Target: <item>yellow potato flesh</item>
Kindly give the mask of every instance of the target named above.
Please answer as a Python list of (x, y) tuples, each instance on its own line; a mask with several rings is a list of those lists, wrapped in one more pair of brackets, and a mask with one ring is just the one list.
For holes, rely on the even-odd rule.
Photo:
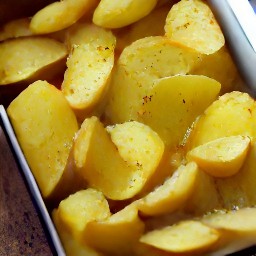
[[(181, 74), (187, 74), (200, 60), (200, 54), (172, 42), (167, 38), (159, 36), (149, 37), (137, 40), (125, 49), (122, 53), (116, 65), (111, 84), (109, 95), (109, 102), (106, 113), (112, 123), (120, 123), (131, 120), (138, 120), (140, 114), (141, 106), (143, 102), (143, 98), (148, 94), (153, 85), (153, 80), (161, 78)], [(167, 56), (173, 56), (170, 58)]]
[(59, 216), (58, 211), (57, 209), (54, 209), (52, 213), (52, 217), (53, 221), (58, 233), (67, 256), (74, 256), (72, 255), (81, 256), (104, 256), (98, 252), (97, 252), (92, 248), (86, 245), (73, 236), (63, 224), (62, 221)]
[(225, 40), (221, 30), (211, 10), (205, 2), (200, 0), (181, 0), (176, 4), (172, 7), (167, 17), (165, 26), (166, 36), (174, 41), (181, 43), (196, 50), (201, 53), (206, 54), (211, 54), (217, 51), (225, 44)]
[(234, 91), (235, 92), (228, 93), (222, 96), (210, 106), (209, 106), (196, 124), (192, 131), (191, 137), (188, 142), (189, 148), (193, 148), (208, 142), (222, 137), (227, 136), (241, 135), (251, 137), (249, 138), (255, 137), (254, 123), (256, 103), (248, 94)]
[(99, 4), (94, 12), (93, 18), (93, 22), (97, 25), (104, 27), (111, 28), (119, 28), (130, 24), (142, 18), (151, 12), (156, 5), (158, 0), (130, 0), (120, 1), (116, 0), (112, 1), (105, 0), (101, 0)]
[[(65, 96), (72, 107), (79, 112), (83, 112), (87, 113), (101, 100), (102, 96), (106, 90), (108, 82), (114, 63), (114, 56), (115, 38), (110, 31), (98, 28), (97, 36), (101, 35), (101, 40), (93, 40), (93, 38), (87, 36), (87, 40), (85, 39), (79, 41), (73, 38), (71, 52), (67, 61), (67, 69), (64, 75), (64, 80), (62, 84), (62, 91)], [(94, 33), (89, 27), (84, 27), (86, 34), (86, 31)]]
[[(49, 66), (51, 68), (48, 72), (53, 73), (57, 70), (59, 65), (59, 61), (63, 60), (67, 55), (67, 51), (65, 46), (61, 43), (49, 38), (31, 37), (25, 38), (19, 38), (8, 41), (8, 40), (0, 44), (0, 53), (1, 57), (0, 66), (0, 85), (3, 85), (18, 82), (30, 78)], [(41, 73), (41, 78), (43, 74), (46, 76), (50, 74), (45, 74)], [(55, 66), (51, 66), (55, 64)]]
[(248, 136), (251, 140), (251, 147), (244, 164), (237, 174), (225, 179), (215, 179), (214, 182), (221, 200), (222, 207), (228, 209), (232, 209), (235, 207), (246, 207), (255, 205), (256, 201), (254, 180), (255, 180), (255, 159), (256, 146), (255, 142), (256, 108), (256, 103), (248, 94), (240, 92), (232, 92), (222, 96), (210, 106), (196, 123), (188, 141), (188, 149), (190, 149), (216, 139), (227, 136), (237, 136), (235, 135)]
[(235, 174), (239, 171), (245, 160), (249, 149), (250, 143), (250, 138), (243, 136), (231, 136), (227, 137), (223, 137), (209, 142), (195, 148), (188, 152), (187, 157), (189, 159), (196, 162), (201, 168), (211, 175), (215, 177), (227, 177), (231, 176)]
[(174, 76), (156, 80), (155, 80), (153, 88), (143, 97), (144, 102), (141, 104), (139, 120), (148, 125), (158, 133), (168, 147), (173, 148), (180, 144), (181, 144), (186, 132), (196, 118), (198, 116), (216, 99), (220, 90), (220, 84), (216, 81), (207, 77), (202, 76), (184, 75), (179, 76)]
[(4, 25), (0, 31), (0, 41), (5, 41), (3, 40), (14, 38), (26, 36), (30, 36), (33, 34), (31, 30), (29, 28), (30, 21), (29, 18), (23, 18), (19, 19), (16, 19), (9, 22)]
[(226, 255), (243, 249), (247, 247), (253, 246), (255, 244), (256, 226), (255, 216), (256, 210), (255, 208), (243, 208), (230, 211), (218, 211), (208, 214), (201, 219), (202, 222), (207, 225), (217, 229), (220, 233), (220, 238), (216, 247), (215, 251), (212, 255)]
[(196, 180), (196, 177), (198, 173), (198, 167), (194, 162), (190, 162), (185, 166), (181, 165), (173, 174), (173, 175), (164, 182), (164, 184), (158, 187), (153, 191), (147, 195), (138, 202), (138, 209), (144, 214), (152, 216), (170, 213), (174, 211), (179, 209), (186, 201), (188, 199), (194, 188)]
[(58, 89), (44, 81), (37, 81), (24, 90), (18, 97), (14, 99), (7, 109), (7, 112), (9, 116), (18, 140), (31, 170), (35, 177), (44, 198), (50, 196), (60, 180), (62, 176), (66, 166), (70, 150), (73, 143), (73, 138), (78, 129), (78, 126), (76, 118), (65, 98)]
[[(141, 123), (134, 121), (118, 124), (112, 126), (105, 127), (110, 135), (111, 139), (118, 149), (119, 154), (128, 165), (140, 167), (145, 170), (156, 169), (163, 155), (164, 151), (164, 145), (159, 136), (148, 127)], [(154, 161), (151, 160), (154, 159)]]
[(242, 208), (244, 209), (239, 209), (231, 211), (218, 211), (207, 215), (202, 218), (202, 221), (206, 224), (218, 229), (224, 229), (243, 233), (244, 232), (252, 232), (256, 233), (256, 220), (255, 216), (256, 212), (256, 208)]
[(34, 33), (39, 34), (45, 34), (58, 31), (66, 28), (75, 23), (79, 19), (86, 13), (90, 11), (96, 5), (98, 1), (96, 0), (62, 0), (64, 1), (55, 2), (38, 11), (32, 18), (30, 24), (30, 28)]
[(140, 219), (138, 215), (138, 211), (135, 205), (131, 204), (126, 207), (120, 211), (114, 214), (110, 217), (104, 221), (96, 221), (88, 223), (85, 234), (85, 239), (87, 243), (98, 250), (102, 252), (108, 253), (110, 255), (131, 255), (133, 251), (133, 246), (137, 243), (139, 238), (142, 234), (144, 230), (144, 222)]
[(142, 163), (135, 162), (131, 163), (124, 160), (120, 154), (117, 146), (112, 141), (106, 130), (96, 117), (92, 117), (85, 120), (83, 123), (74, 145), (74, 160), (79, 172), (83, 176), (90, 186), (94, 187), (100, 190), (110, 199), (121, 200), (130, 198), (139, 193), (147, 181), (153, 174), (160, 160), (164, 150), (163, 143), (156, 133), (145, 126), (143, 130), (140, 124), (132, 126), (131, 129), (126, 129), (127, 134), (123, 135), (132, 138), (133, 136), (140, 136), (136, 132), (141, 131), (141, 136), (147, 137), (147, 140), (143, 143), (143, 147), (135, 140), (130, 142), (132, 146), (129, 147), (136, 148), (135, 152), (138, 156), (149, 153), (150, 154), (155, 154), (156, 157), (150, 159), (150, 163), (146, 163), (144, 168), (145, 159)]
[(110, 214), (109, 206), (107, 201), (102, 193), (92, 188), (87, 188), (89, 189), (79, 191), (71, 195), (65, 199), (61, 201), (59, 205), (57, 210), (59, 217), (65, 228), (77, 239), (81, 239), (82, 234), (85, 229), (87, 224), (91, 221), (98, 220), (102, 220), (108, 218)]
[(197, 252), (198, 253), (208, 249), (216, 243), (219, 238), (219, 234), (217, 230), (209, 227), (205, 225), (198, 221), (188, 220), (177, 223), (172, 226), (168, 226), (161, 229), (152, 231), (145, 234), (140, 238), (140, 242), (144, 243), (157, 248), (168, 252), (181, 253), (193, 253)]

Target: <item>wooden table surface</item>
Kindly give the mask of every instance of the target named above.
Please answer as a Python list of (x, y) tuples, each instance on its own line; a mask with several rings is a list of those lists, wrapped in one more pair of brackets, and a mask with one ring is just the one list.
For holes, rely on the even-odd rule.
[(0, 255), (6, 255), (11, 256), (24, 255), (28, 256), (37, 255), (49, 256), (53, 255), (51, 251), (40, 221), (27, 189), (25, 183), (13, 156), (12, 152), (8, 144), (4, 132), (0, 126), (0, 238)]

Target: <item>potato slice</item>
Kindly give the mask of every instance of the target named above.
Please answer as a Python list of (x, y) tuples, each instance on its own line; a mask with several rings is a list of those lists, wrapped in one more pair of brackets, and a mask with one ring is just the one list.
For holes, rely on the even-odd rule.
[(79, 240), (82, 239), (83, 233), (87, 225), (90, 221), (99, 220), (104, 220), (110, 216), (110, 212), (108, 203), (104, 196), (101, 192), (91, 188), (87, 188), (89, 189), (79, 191), (71, 195), (65, 199), (61, 201), (57, 209), (59, 219), (64, 227), (73, 235), (75, 239)]
[[(77, 136), (74, 146), (74, 160), (79, 172), (91, 186), (103, 191), (106, 197), (117, 200), (129, 199), (141, 191), (147, 181), (152, 175), (160, 162), (164, 149), (163, 143), (157, 134), (147, 126), (136, 123), (126, 127), (128, 128), (124, 130), (123, 136), (127, 138), (131, 138), (131, 141), (127, 141), (128, 146), (124, 145), (128, 148), (133, 148), (138, 159), (142, 159), (143, 162), (132, 161), (130, 162), (124, 160), (119, 153), (118, 147), (112, 142), (110, 137), (106, 130), (96, 117), (85, 119)], [(132, 139), (141, 137), (142, 138), (146, 138), (143, 144), (141, 140), (137, 141)], [(130, 153), (125, 148), (124, 151), (128, 152), (126, 159), (129, 159)], [(150, 159), (147, 156), (147, 154), (155, 156)], [(132, 159), (137, 159), (134, 155)]]
[(52, 215), (53, 221), (56, 228), (61, 241), (64, 249), (67, 256), (74, 256), (72, 255), (81, 256), (85, 256), (83, 255), (90, 256), (104, 256), (97, 252), (93, 249), (74, 238), (74, 237), (63, 225), (59, 217), (57, 209), (54, 209)]
[(203, 1), (199, 0), (193, 0), (189, 1), (185, 0), (181, 0), (176, 4), (172, 7), (167, 17), (165, 26), (166, 36), (174, 41), (178, 42), (194, 49), (203, 54), (211, 54), (219, 50), (225, 43), (224, 36), (211, 10), (207, 4)]
[(39, 34), (45, 34), (55, 32), (66, 28), (73, 24), (78, 20), (84, 15), (91, 10), (98, 4), (98, 0), (62, 0), (64, 1), (55, 2), (50, 4), (37, 12), (32, 18), (30, 24), (30, 28), (34, 33)]
[(201, 55), (187, 48), (174, 43), (164, 37), (157, 36), (153, 37), (147, 37), (136, 41), (126, 48), (121, 54), (114, 73), (109, 94), (109, 103), (106, 112), (106, 114), (112, 123), (120, 123), (131, 120), (137, 120), (144, 100), (143, 99), (149, 92), (153, 85), (153, 81), (156, 79), (179, 74), (185, 74), (189, 73), (191, 69), (201, 61), (200, 57)]
[(142, 18), (151, 12), (156, 5), (158, 0), (135, 0), (117, 1), (101, 0), (94, 12), (93, 18), (93, 22), (97, 25), (108, 28), (118, 28), (123, 27), (132, 23)]
[(237, 173), (240, 169), (245, 161), (250, 144), (250, 138), (248, 137), (237, 135), (239, 136), (234, 136), (224, 137), (214, 140), (199, 146), (189, 151), (187, 155), (187, 159), (194, 161), (204, 170), (211, 175), (215, 177), (228, 177), (233, 175)]
[(202, 222), (207, 225), (217, 229), (220, 233), (220, 238), (212, 255), (226, 255), (249, 247), (255, 245), (256, 225), (255, 217), (256, 209), (254, 208), (243, 208), (230, 211), (218, 211), (208, 214), (201, 219)]
[(217, 97), (221, 86), (217, 81), (203, 76), (182, 75), (178, 76), (174, 76), (161, 79), (155, 80), (153, 87), (148, 93), (144, 95), (143, 100), (144, 101), (141, 105), (139, 113), (139, 120), (148, 125), (158, 133), (168, 147), (174, 148), (182, 143), (184, 137), (188, 129), (192, 124), (198, 115), (199, 116)]
[(256, 201), (255, 178), (255, 159), (256, 145), (255, 136), (256, 114), (256, 103), (248, 94), (240, 92), (232, 92), (222, 96), (209, 107), (196, 123), (188, 140), (188, 150), (213, 140), (227, 136), (237, 136), (235, 135), (248, 136), (251, 140), (251, 148), (247, 155), (247, 159), (243, 166), (237, 174), (224, 179), (213, 179), (222, 203), (222, 207), (228, 209), (232, 209), (235, 207), (246, 207), (255, 205)]
[(196, 177), (198, 173), (198, 168), (195, 162), (189, 162), (186, 166), (182, 165), (174, 172), (172, 176), (165, 181), (164, 184), (158, 187), (153, 191), (147, 195), (143, 198), (139, 200), (138, 205), (138, 209), (144, 214), (152, 216), (164, 214), (173, 212), (179, 209), (184, 204), (191, 194), (194, 188), (196, 180)]
[(60, 91), (53, 86), (44, 81), (37, 81), (24, 90), (18, 97), (14, 99), (7, 109), (7, 112), (9, 116), (18, 140), (28, 163), (35, 177), (44, 198), (49, 197), (54, 190), (61, 178), (65, 169), (75, 133), (79, 130), (76, 118), (65, 98)]
[(165, 227), (161, 229), (151, 231), (145, 234), (140, 238), (140, 242), (168, 252), (179, 253), (201, 253), (211, 249), (212, 246), (216, 243), (219, 238), (219, 232), (215, 229), (207, 226), (198, 221), (190, 220), (182, 221), (174, 225)]
[[(131, 121), (122, 124), (118, 124), (111, 126), (106, 127), (106, 129), (110, 135), (113, 142), (116, 146), (120, 155), (129, 165), (134, 166), (140, 166), (144, 169), (155, 169), (160, 161), (162, 156), (164, 152), (164, 146), (158, 135), (154, 132), (147, 126), (141, 123), (135, 121)], [(152, 166), (152, 160), (154, 157), (154, 166)]]
[(217, 211), (209, 214), (203, 217), (202, 220), (204, 223), (218, 229), (223, 229), (237, 232), (241, 233), (252, 232), (256, 233), (256, 220), (255, 216), (256, 212), (256, 208), (241, 208), (243, 209), (239, 209), (231, 211)]
[(6, 41), (0, 44), (0, 53), (1, 57), (0, 68), (0, 85), (3, 85), (17, 82), (22, 81), (26, 79), (35, 80), (39, 77), (48, 78), (59, 72), (64, 68), (64, 65), (60, 65), (67, 55), (66, 47), (62, 44), (52, 39), (48, 38), (32, 37), (26, 38), (20, 38)]
[[(68, 101), (72, 107), (83, 120), (84, 118), (102, 98), (107, 88), (108, 83), (114, 63), (114, 49), (116, 41), (115, 37), (113, 36), (111, 32), (100, 28), (91, 29), (91, 26), (86, 26), (80, 31), (78, 30), (73, 37), (72, 48), (70, 55), (67, 61), (67, 69), (64, 76), (64, 80), (62, 84), (62, 91)], [(88, 36), (86, 37), (81, 37), (81, 39), (77, 39), (79, 35), (83, 35), (87, 30)], [(93, 40), (96, 36), (100, 36), (98, 40)]]
[(3, 40), (14, 38), (28, 36), (30, 36), (34, 33), (29, 29), (30, 19), (28, 18), (19, 18), (21, 19), (16, 19), (11, 21), (7, 23), (3, 26), (2, 27), (0, 31), (0, 41), (5, 41)]
[(138, 210), (135, 204), (130, 204), (123, 209), (113, 215), (107, 219), (102, 221), (96, 221), (88, 223), (85, 232), (85, 239), (88, 244), (94, 248), (109, 255), (132, 255), (134, 246), (138, 241), (144, 230), (144, 225), (143, 221), (139, 218), (138, 214)]
[(204, 113), (200, 118), (193, 128), (191, 136), (188, 142), (189, 148), (193, 148), (203, 144), (221, 137), (237, 135), (249, 136), (251, 138), (255, 137), (255, 130), (254, 125), (255, 123), (256, 105), (255, 101), (246, 93), (239, 92), (233, 91), (235, 92), (228, 93), (222, 96), (207, 108)]

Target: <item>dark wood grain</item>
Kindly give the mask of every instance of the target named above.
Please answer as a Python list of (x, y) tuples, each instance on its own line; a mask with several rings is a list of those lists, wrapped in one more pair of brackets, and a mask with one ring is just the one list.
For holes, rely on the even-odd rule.
[(0, 128), (0, 238), (0, 255), (6, 255), (10, 256), (23, 255), (29, 256), (36, 255), (38, 256), (43, 255), (52, 255), (49, 245), (36, 211), (26, 187), (22, 176), (19, 171), (18, 167), (16, 163), (1, 127)]

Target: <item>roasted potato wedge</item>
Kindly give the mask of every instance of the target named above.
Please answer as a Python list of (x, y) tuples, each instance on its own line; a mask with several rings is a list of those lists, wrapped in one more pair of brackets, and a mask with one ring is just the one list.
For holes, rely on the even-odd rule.
[(239, 171), (243, 164), (246, 158), (249, 149), (250, 143), (250, 138), (248, 137), (237, 135), (239, 136), (234, 136), (224, 137), (214, 140), (199, 146), (195, 148), (188, 152), (187, 157), (190, 160), (194, 161), (204, 170), (211, 175), (215, 177), (227, 177), (231, 176), (235, 174)]
[(65, 199), (61, 201), (57, 209), (58, 215), (60, 219), (63, 224), (75, 238), (79, 240), (82, 239), (82, 234), (85, 229), (87, 224), (91, 221), (98, 220), (104, 220), (110, 216), (110, 212), (108, 203), (104, 196), (101, 192), (91, 188), (87, 188), (89, 189), (81, 190), (71, 195)]
[(46, 198), (51, 195), (61, 179), (66, 166), (70, 150), (73, 143), (73, 138), (78, 130), (78, 124), (75, 116), (64, 96), (58, 89), (44, 81), (37, 81), (25, 89), (18, 97), (13, 100), (7, 109), (8, 114), (17, 137), (26, 159), (39, 186), (43, 197)]
[(209, 250), (219, 239), (219, 232), (215, 229), (207, 226), (198, 221), (190, 220), (186, 220), (188, 221), (183, 221), (171, 226), (168, 226), (158, 230), (154, 230), (149, 232), (145, 234), (140, 238), (140, 242), (144, 243), (157, 248), (168, 252), (177, 253), (187, 253), (201, 255), (205, 250)]
[(61, 43), (53, 39), (40, 37), (28, 37), (24, 38), (19, 38), (5, 41), (0, 44), (0, 53), (1, 57), (0, 66), (0, 85), (10, 84), (26, 80), (34, 81), (38, 79), (38, 77), (44, 78), (48, 78), (52, 77), (57, 73), (64, 70), (64, 66), (61, 62), (65, 63), (65, 59), (67, 56), (67, 51), (65, 46)]
[(84, 15), (96, 6), (99, 0), (65, 0), (52, 3), (37, 12), (32, 18), (30, 24), (30, 28), (34, 33), (39, 34), (46, 34), (58, 31), (66, 28), (73, 24), (78, 20)]
[[(164, 150), (164, 146), (162, 141), (156, 133), (148, 127), (139, 123), (134, 123), (130, 125), (123, 126), (127, 132), (123, 133), (124, 141), (128, 141), (128, 145), (120, 143), (120, 147), (127, 147), (120, 151), (124, 151), (124, 159), (119, 152), (118, 145), (115, 145), (101, 122), (95, 117), (91, 117), (84, 121), (75, 141), (74, 148), (74, 161), (78, 169), (78, 171), (91, 187), (95, 187), (104, 193), (107, 198), (115, 200), (122, 200), (130, 198), (134, 196), (142, 190), (148, 179), (152, 176), (160, 161)], [(131, 158), (131, 154), (129, 153), (129, 149), (133, 149), (136, 155)], [(140, 140), (136, 141), (140, 136), (146, 140), (144, 141)], [(156, 156), (153, 158), (148, 158), (147, 154)], [(136, 156), (142, 161), (138, 163)]]
[(198, 173), (198, 166), (193, 162), (189, 162), (186, 166), (182, 165), (174, 172), (172, 176), (167, 179), (163, 184), (137, 202), (137, 207), (143, 214), (152, 216), (170, 213), (180, 209), (189, 197), (193, 191), (196, 181), (196, 177)]
[(98, 28), (87, 25), (80, 27), (70, 37), (69, 43), (71, 46), (71, 52), (67, 61), (67, 69), (64, 75), (64, 80), (61, 87), (63, 93), (70, 104), (82, 121), (85, 117), (102, 98), (108, 87), (108, 83), (114, 63), (114, 51), (116, 40), (112, 33), (102, 28)]
[(16, 19), (9, 22), (3, 25), (0, 30), (0, 41), (3, 41), (8, 39), (20, 37), (29, 36), (33, 35), (33, 33), (29, 28), (30, 21), (29, 18), (19, 18), (21, 19)]
[(211, 10), (205, 1), (197, 0), (181, 0), (176, 4), (172, 7), (167, 17), (165, 26), (166, 36), (174, 41), (178, 42), (194, 49), (203, 54), (211, 54), (217, 51), (224, 46), (225, 42), (224, 36)]
[(251, 181), (255, 179), (255, 163), (254, 158), (256, 147), (255, 141), (256, 107), (256, 103), (247, 93), (237, 92), (231, 92), (222, 96), (209, 107), (196, 123), (189, 138), (187, 146), (191, 149), (195, 147), (216, 139), (227, 136), (248, 136), (251, 140), (251, 145), (245, 163), (237, 174), (225, 179), (216, 179), (214, 182), (222, 202), (222, 207), (228, 209), (233, 209), (234, 206), (243, 207), (255, 205), (256, 200), (254, 183)]
[(158, 0), (132, 0), (120, 1), (114, 0), (116, 1), (101, 0), (94, 12), (93, 18), (93, 22), (97, 25), (108, 28), (118, 28), (123, 27), (132, 23), (142, 18), (151, 12), (156, 5)]
[(225, 255), (236, 252), (243, 249), (247, 247), (253, 246), (255, 243), (256, 226), (255, 220), (255, 216), (256, 208), (243, 208), (230, 211), (222, 210), (211, 213), (204, 216), (201, 220), (203, 223), (218, 230), (220, 234), (219, 242), (215, 245), (215, 249), (212, 255)]
[(67, 256), (74, 256), (72, 255), (81, 256), (85, 256), (83, 255), (90, 256), (104, 256), (98, 252), (92, 248), (91, 248), (78, 240), (64, 227), (62, 222), (59, 217), (58, 213), (59, 212), (55, 209), (52, 214), (53, 221), (58, 233), (62, 243), (64, 249)]
[(138, 216), (138, 210), (135, 204), (131, 204), (126, 207), (113, 215), (107, 219), (102, 221), (95, 221), (88, 223), (86, 229), (85, 234), (85, 238), (86, 242), (94, 248), (101, 252), (106, 253), (109, 255), (132, 255), (134, 247), (140, 237), (143, 233), (145, 224)]
[(90, 221), (97, 220), (102, 220), (108, 218), (110, 214), (108, 203), (107, 201), (101, 192), (89, 188), (89, 189), (79, 191), (71, 195), (67, 198), (61, 201), (57, 209), (53, 210), (53, 219), (61, 238), (64, 247), (68, 255), (83, 255), (90, 255), (95, 256), (100, 254), (85, 244), (83, 242), (83, 232)]

